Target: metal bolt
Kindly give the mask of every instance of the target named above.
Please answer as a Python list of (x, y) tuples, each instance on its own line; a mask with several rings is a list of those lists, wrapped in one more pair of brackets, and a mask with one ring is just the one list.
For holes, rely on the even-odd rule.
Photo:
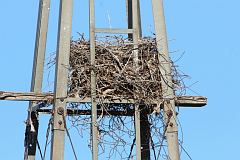
[(64, 113), (64, 108), (63, 107), (59, 107), (57, 110), (57, 112), (59, 115), (63, 115)]
[(62, 125), (62, 121), (60, 119), (58, 122), (59, 125)]
[(173, 113), (170, 109), (168, 112), (167, 110), (167, 115), (168, 117), (172, 117), (173, 115)]
[(63, 102), (64, 102), (65, 99), (64, 98), (60, 98), (60, 101)]

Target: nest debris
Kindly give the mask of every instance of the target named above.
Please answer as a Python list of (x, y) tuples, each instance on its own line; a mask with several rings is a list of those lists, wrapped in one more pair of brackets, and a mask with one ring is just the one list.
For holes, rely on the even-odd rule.
[[(96, 74), (96, 92), (97, 98), (104, 99), (109, 101), (120, 100), (127, 100), (132, 99), (137, 102), (146, 103), (151, 103), (157, 100), (162, 100), (161, 80), (162, 76), (159, 67), (158, 54), (156, 42), (155, 38), (145, 38), (139, 41), (138, 49), (138, 58), (137, 67), (134, 67), (134, 53), (133, 44), (126, 39), (119, 37), (105, 37), (104, 40), (98, 40), (96, 43), (96, 47), (95, 66), (92, 66), (90, 60), (90, 42), (85, 40), (83, 37), (75, 41), (72, 41), (71, 46), (70, 62), (69, 89), (69, 96), (79, 96), (80, 98), (91, 97), (91, 71), (94, 70)], [(174, 86), (179, 86), (176, 82)]]
[[(161, 86), (162, 83), (172, 84), (174, 91), (178, 91), (184, 88), (183, 78), (172, 61), (168, 61), (171, 64), (173, 81), (168, 83), (160, 71), (159, 57), (160, 55), (157, 49), (156, 39), (152, 38), (144, 38), (139, 41), (138, 46), (138, 60), (136, 65), (134, 58), (134, 50), (132, 42), (125, 38), (118, 36), (97, 38), (96, 47), (95, 66), (91, 65), (90, 50), (90, 42), (81, 35), (79, 39), (71, 41), (69, 76), (68, 83), (68, 97), (79, 97), (82, 99), (91, 97), (91, 71), (94, 71), (96, 78), (96, 95), (99, 100), (106, 100), (113, 103), (116, 100), (133, 100), (137, 103), (145, 104), (141, 111), (149, 110), (148, 117), (151, 133), (151, 148), (154, 152), (154, 158), (151, 152), (151, 157), (156, 159), (155, 152), (158, 152), (158, 156), (167, 156), (163, 150), (165, 136), (163, 136), (165, 131), (163, 116), (162, 112), (153, 112), (148, 107), (157, 102), (157, 107), (164, 101), (163, 96), (164, 91)], [(132, 152), (135, 142), (134, 116), (113, 115), (108, 111), (122, 111), (120, 113), (130, 113), (133, 115), (134, 107), (132, 104), (121, 104), (99, 103), (98, 106), (100, 111), (107, 111), (105, 116), (101, 115), (98, 116), (98, 134), (100, 155), (105, 159), (112, 159), (118, 157), (121, 159), (132, 159), (136, 154)], [(91, 116), (85, 115), (79, 115), (77, 116), (69, 116), (68, 119), (81, 137), (91, 129)], [(83, 104), (75, 103), (69, 103), (69, 108), (84, 110), (91, 110), (91, 104), (87, 103)], [(51, 58), (48, 64), (49, 68), (55, 64), (56, 60)], [(92, 148), (91, 137), (89, 135), (89, 147)]]

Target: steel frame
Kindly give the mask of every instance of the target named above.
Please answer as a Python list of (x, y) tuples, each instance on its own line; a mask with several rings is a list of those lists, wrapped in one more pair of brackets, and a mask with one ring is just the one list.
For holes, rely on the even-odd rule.
[[(94, 70), (91, 71), (91, 97), (84, 99), (67, 97), (67, 86), (69, 67), (70, 44), (71, 36), (72, 22), (73, 0), (61, 0), (60, 4), (58, 36), (54, 94), (45, 94), (41, 92), (43, 77), (43, 68), (45, 55), (48, 24), (50, 0), (40, 0), (39, 5), (39, 10), (33, 68), (31, 88), (31, 92), (27, 93), (7, 92), (0, 92), (0, 100), (25, 100), (30, 101), (29, 105), (27, 123), (25, 137), (25, 147), (24, 160), (35, 160), (38, 129), (38, 113), (50, 113), (53, 115), (52, 134), (51, 160), (63, 160), (64, 156), (65, 116), (72, 115), (91, 114), (92, 122), (92, 160), (98, 160), (98, 128), (97, 117), (99, 113), (98, 108), (98, 102), (96, 92), (96, 74)], [(164, 111), (164, 116), (166, 131), (165, 133), (167, 138), (169, 159), (174, 160), (179, 160), (178, 130), (177, 126), (175, 106), (177, 105), (188, 106), (192, 105), (197, 107), (206, 105), (206, 97), (200, 97), (187, 96), (182, 99), (174, 95), (171, 73), (171, 66), (168, 51), (166, 28), (162, 0), (152, 0), (152, 6), (156, 36), (157, 46), (159, 54), (159, 68), (163, 76), (162, 81), (163, 99), (161, 107)], [(128, 34), (129, 38), (133, 41), (134, 65), (137, 74), (138, 62), (138, 42), (142, 35), (141, 31), (140, 0), (126, 0), (126, 4), (128, 21), (128, 29), (119, 29), (95, 28), (94, 0), (89, 0), (89, 25), (90, 39), (91, 65), (95, 66), (95, 34), (99, 33)], [(131, 116), (135, 116), (136, 152), (136, 160), (150, 160), (149, 138), (144, 136), (150, 132), (148, 121), (148, 112), (151, 112), (151, 108), (142, 112), (140, 111), (143, 106), (141, 104), (137, 104), (132, 100), (117, 100), (113, 102), (104, 102), (113, 105), (125, 104), (123, 105), (134, 104), (134, 108), (128, 110), (128, 113), (121, 112), (112, 112), (113, 115)], [(67, 102), (92, 103), (92, 110), (71, 110), (66, 108)], [(43, 109), (39, 107), (38, 101), (43, 101), (53, 104), (53, 109)]]

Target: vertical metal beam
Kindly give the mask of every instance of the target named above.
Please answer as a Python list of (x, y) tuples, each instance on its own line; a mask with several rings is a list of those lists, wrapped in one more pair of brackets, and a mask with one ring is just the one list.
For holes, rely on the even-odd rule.
[(135, 135), (136, 141), (136, 160), (140, 160), (142, 159), (141, 156), (141, 133), (140, 129), (141, 131), (140, 127), (141, 123), (140, 122), (140, 110), (139, 105), (135, 104), (135, 116), (134, 114), (135, 120), (134, 118), (135, 122), (135, 133), (136, 137)]
[(140, 0), (137, 0), (137, 9), (138, 23), (138, 29), (139, 27), (138, 32), (139, 35), (138, 35), (140, 39), (142, 36), (142, 32), (141, 19), (141, 13), (140, 4)]
[[(36, 34), (35, 47), (33, 64), (32, 79), (30, 92), (41, 92), (42, 88), (43, 75), (46, 46), (47, 36), (48, 26), (49, 14), (50, 4), (50, 0), (40, 0), (39, 3), (38, 18)], [(33, 160), (35, 159), (38, 130), (38, 115), (34, 112), (32, 112), (32, 107), (36, 104), (33, 102), (29, 102), (28, 114), (26, 130), (25, 149), (24, 159), (27, 160)]]
[(73, 1), (71, 0), (60, 0), (60, 4), (59, 23), (58, 34), (57, 55), (55, 77), (54, 101), (53, 112), (53, 120), (52, 133), (53, 131), (52, 137), (51, 156), (51, 160), (63, 160), (64, 158), (64, 140), (65, 134), (64, 119), (63, 119), (66, 113), (66, 103), (65, 99), (67, 96), (67, 87), (69, 68), (70, 43), (71, 38), (72, 22)]
[(166, 135), (168, 144), (169, 159), (174, 160), (178, 160), (180, 159), (179, 152), (178, 135), (178, 131), (176, 119), (175, 105), (174, 98), (174, 94), (172, 80), (171, 69), (171, 65), (168, 50), (167, 37), (165, 21), (163, 6), (163, 1), (161, 0), (152, 0), (152, 4), (154, 20), (155, 30), (156, 34), (156, 38), (159, 55), (160, 70), (164, 80), (162, 80), (162, 86), (163, 98), (171, 99), (173, 99), (169, 101), (164, 103), (164, 106), (165, 124), (167, 127)]
[[(132, 0), (132, 15), (133, 33), (133, 38), (134, 48), (133, 53), (134, 51), (134, 68), (137, 76), (138, 70), (138, 41), (140, 37), (140, 31), (139, 22), (139, 18), (140, 18), (138, 14), (139, 12), (139, 7), (138, 0)], [(135, 104), (135, 126), (136, 144), (136, 160), (141, 160), (141, 142), (140, 121), (140, 109), (138, 104)]]
[[(126, 0), (126, 7), (127, 15), (128, 25), (128, 29), (133, 29), (133, 13), (132, 0)], [(139, 37), (142, 37), (141, 21), (140, 6), (140, 2), (141, 1), (137, 0), (138, 1), (137, 4), (137, 9), (138, 21), (139, 33), (138, 31)], [(133, 34), (128, 34), (128, 39), (133, 40)]]
[(138, 9), (139, 11), (138, 4), (138, 0), (132, 0), (132, 9), (133, 13), (132, 17), (133, 23), (132, 21), (133, 25), (133, 35), (134, 51), (134, 67), (137, 71), (138, 65), (138, 42), (140, 38), (140, 31), (139, 22), (139, 18), (138, 13), (139, 13)]
[(89, 3), (89, 19), (90, 43), (90, 56), (92, 68), (91, 73), (91, 99), (92, 109), (91, 118), (92, 124), (91, 122), (92, 130), (91, 129), (92, 136), (92, 158), (93, 160), (97, 160), (98, 158), (98, 130), (97, 117), (97, 113), (96, 94), (96, 74), (94, 69), (95, 67), (95, 11), (94, 0), (90, 0)]
[[(132, 17), (132, 0), (126, 0), (126, 5), (127, 17), (128, 25), (128, 29), (133, 29), (133, 27), (132, 20), (133, 22)], [(128, 39), (131, 40), (133, 39), (133, 34), (131, 33), (128, 34)]]

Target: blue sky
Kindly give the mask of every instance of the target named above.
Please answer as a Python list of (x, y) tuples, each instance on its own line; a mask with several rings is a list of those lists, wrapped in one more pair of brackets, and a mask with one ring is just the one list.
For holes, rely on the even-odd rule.
[[(184, 52), (183, 58), (177, 63), (182, 71), (192, 77), (186, 80), (187, 86), (191, 86), (188, 94), (208, 96), (208, 105), (203, 108), (181, 108), (179, 117), (183, 128), (184, 138), (184, 146), (194, 160), (224, 160), (228, 159), (235, 160), (240, 159), (238, 152), (240, 141), (239, 134), (240, 110), (238, 102), (240, 98), (238, 91), (240, 90), (239, 84), (240, 80), (239, 70), (240, 66), (240, 47), (239, 43), (240, 31), (239, 11), (240, 1), (236, 0), (196, 0), (192, 1), (188, 0), (170, 0), (165, 2), (165, 11), (170, 51), (173, 58), (179, 57)], [(0, 51), (1, 55), (0, 62), (0, 90), (9, 91), (29, 91), (31, 79), (31, 75), (34, 46), (38, 4), (38, 0), (26, 1), (9, 0), (0, 2)], [(0, 135), (0, 159), (11, 160), (23, 158), (23, 144), (25, 128), (24, 121), (27, 115), (27, 102), (18, 102), (0, 101), (1, 114), (0, 121), (1, 130)], [(124, 16), (119, 3), (124, 0), (116, 0), (116, 3), (110, 3), (104, 4), (104, 0), (96, 0), (97, 14), (97, 26), (102, 27), (124, 27)], [(87, 0), (75, 0), (73, 30), (73, 37), (76, 37), (77, 32), (85, 32), (87, 36), (88, 22)], [(56, 48), (56, 36), (58, 9), (58, 0), (52, 0), (51, 8), (49, 37), (48, 41), (47, 54), (54, 52)], [(153, 30), (150, 6), (149, 0), (142, 0), (143, 24), (143, 35), (148, 36)], [(41, 117), (42, 131), (41, 137), (44, 137), (48, 116)], [(86, 156), (82, 159), (90, 159), (87, 150), (83, 149), (78, 153)], [(71, 158), (72, 154), (68, 147), (65, 154)], [(47, 91), (51, 89), (45, 81), (44, 90)], [(188, 159), (183, 155), (182, 160)], [(82, 139), (77, 138), (79, 142)]]

